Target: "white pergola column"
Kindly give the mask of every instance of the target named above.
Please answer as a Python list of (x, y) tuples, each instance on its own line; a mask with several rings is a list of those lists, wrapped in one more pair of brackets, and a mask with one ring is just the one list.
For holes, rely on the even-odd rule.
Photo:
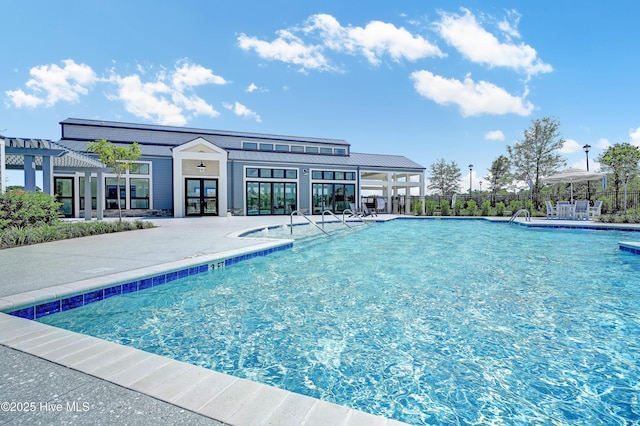
[(98, 171), (96, 176), (97, 182), (97, 204), (96, 208), (97, 214), (97, 220), (102, 220), (104, 217), (104, 211), (105, 199), (104, 192), (105, 194), (104, 185), (104, 176), (102, 171)]
[(84, 208), (85, 220), (92, 220), (92, 208), (91, 185), (91, 171), (85, 171), (84, 176), (84, 195), (85, 203)]
[(24, 187), (25, 191), (35, 192), (36, 190), (35, 157), (32, 155), (24, 155)]

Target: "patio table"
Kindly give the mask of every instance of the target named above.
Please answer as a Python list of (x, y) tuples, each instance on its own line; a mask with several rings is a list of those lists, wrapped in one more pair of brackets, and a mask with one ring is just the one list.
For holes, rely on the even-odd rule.
[(560, 219), (573, 219), (574, 217), (575, 208), (575, 204), (566, 204), (558, 203), (556, 207), (557, 213), (557, 217)]

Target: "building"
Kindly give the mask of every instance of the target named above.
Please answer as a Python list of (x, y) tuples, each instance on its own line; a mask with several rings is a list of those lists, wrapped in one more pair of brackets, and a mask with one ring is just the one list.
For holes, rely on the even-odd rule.
[[(224, 131), (68, 118), (61, 122), (62, 137), (55, 145), (83, 158), (96, 157), (86, 151), (86, 143), (105, 138), (118, 146), (128, 146), (135, 141), (139, 144), (142, 156), (121, 180), (119, 190), (115, 176), (93, 164), (84, 164), (79, 169), (51, 167), (53, 181), (51, 187), (64, 206), (65, 215), (71, 217), (88, 216), (88, 206), (85, 201), (90, 195), (93, 214), (102, 217), (102, 209), (108, 214), (117, 210), (117, 191), (120, 190), (121, 206), (130, 215), (163, 214), (178, 217), (216, 215), (287, 215), (296, 210), (308, 214), (319, 214), (326, 209), (339, 214), (354, 204), (359, 207), (363, 195), (383, 199), (385, 204), (377, 206), (389, 214), (399, 207), (398, 198), (407, 195), (425, 195), (424, 167), (403, 156), (354, 153), (350, 151), (350, 144), (343, 140)], [(38, 157), (35, 151), (29, 158)]]

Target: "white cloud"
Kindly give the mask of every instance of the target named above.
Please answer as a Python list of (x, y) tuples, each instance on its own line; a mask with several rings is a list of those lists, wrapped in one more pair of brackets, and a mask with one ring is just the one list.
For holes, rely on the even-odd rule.
[(224, 103), (223, 102), (223, 106), (237, 115), (241, 117), (255, 119), (256, 122), (262, 122), (261, 117), (256, 113), (251, 110), (244, 105), (236, 101), (234, 104)]
[(360, 51), (370, 63), (376, 65), (381, 62), (381, 58), (387, 53), (396, 62), (405, 59), (411, 61), (432, 56), (444, 56), (440, 49), (419, 35), (414, 36), (404, 28), (380, 21), (371, 21), (364, 27), (343, 27), (333, 16), (325, 14), (318, 14), (310, 17), (307, 22), (308, 26), (304, 28), (305, 34), (318, 30), (325, 46), (333, 50), (340, 52), (344, 51), (352, 54)]
[(565, 139), (563, 146), (559, 151), (560, 153), (565, 154), (570, 154), (581, 151), (583, 146), (576, 141), (572, 139)]
[(185, 125), (192, 116), (203, 116), (216, 117), (220, 113), (203, 99), (192, 92), (194, 87), (211, 84), (221, 85), (227, 83), (223, 78), (214, 74), (208, 69), (198, 65), (183, 61), (179, 61), (176, 65), (174, 71), (161, 71), (154, 76), (155, 80), (143, 82), (138, 74), (123, 77), (114, 73), (109, 80), (118, 87), (116, 95), (109, 95), (109, 99), (123, 102), (126, 110), (134, 115), (160, 124), (180, 126)]
[(180, 67), (176, 67), (176, 69), (172, 76), (173, 85), (176, 90), (181, 91), (202, 85), (213, 84), (222, 85), (227, 84), (224, 78), (214, 75), (212, 71), (199, 65), (184, 62)]
[(238, 37), (239, 45), (243, 50), (254, 50), (261, 58), (269, 60), (277, 60), (299, 66), (301, 71), (312, 69), (324, 71), (333, 69), (321, 52), (321, 46), (307, 45), (298, 37), (289, 31), (285, 30), (280, 30), (275, 33), (279, 36), (274, 40), (270, 42), (263, 41), (253, 37), (242, 34)]
[[(499, 41), (497, 37), (483, 28), (478, 22), (475, 17), (468, 9), (462, 8), (463, 15), (442, 12), (440, 21), (434, 25), (442, 38), (450, 45), (454, 47), (463, 55), (473, 62), (484, 64), (490, 67), (506, 67), (525, 72), (529, 75), (551, 72), (554, 68), (538, 59), (536, 50), (524, 43), (514, 44), (510, 41), (503, 43)], [(507, 35), (508, 40), (512, 36), (520, 36), (516, 29), (509, 24), (503, 22), (500, 26), (502, 33)]]
[[(516, 38), (521, 38), (520, 34), (517, 28), (521, 15), (515, 10), (506, 11), (508, 16), (503, 20), (498, 23), (498, 27), (503, 33), (509, 37)], [(513, 18), (513, 23), (508, 20), (508, 18)]]
[(488, 140), (504, 141), (505, 139), (504, 133), (500, 130), (493, 130), (495, 131), (490, 131), (485, 134), (484, 138)]
[(640, 127), (639, 127), (634, 130), (632, 128), (629, 133), (630, 137), (630, 142), (632, 145), (639, 146), (640, 148)]
[(463, 116), (476, 116), (484, 114), (501, 115), (511, 113), (523, 116), (527, 116), (532, 112), (534, 107), (529, 101), (525, 101), (526, 93), (521, 97), (511, 95), (506, 90), (488, 82), (483, 81), (475, 82), (468, 76), (462, 81), (455, 79), (448, 79), (444, 77), (435, 75), (428, 71), (423, 70), (414, 72), (411, 75), (416, 91), (421, 95), (442, 105), (454, 104), (459, 107)]
[(70, 59), (62, 61), (65, 66), (61, 67), (56, 64), (38, 66), (30, 69), (31, 78), (25, 85), (29, 93), (19, 89), (5, 92), (11, 104), (18, 108), (27, 107), (31, 108), (43, 105), (50, 108), (59, 102), (78, 102), (81, 95), (89, 94), (89, 90), (98, 80), (94, 71), (87, 64), (78, 64)]
[[(242, 34), (238, 37), (239, 45), (243, 50), (254, 50), (262, 59), (277, 60), (287, 63), (301, 66), (301, 70), (339, 71), (338, 67), (332, 65), (325, 54), (331, 51), (353, 55), (361, 54), (372, 64), (377, 65), (386, 54), (394, 61), (407, 60), (412, 61), (431, 56), (445, 56), (440, 49), (419, 35), (414, 35), (404, 28), (380, 21), (371, 21), (364, 27), (342, 26), (335, 17), (327, 14), (317, 14), (309, 17), (302, 27), (278, 30), (276, 39), (270, 42), (264, 41)], [(303, 40), (302, 36), (306, 37), (313, 40)]]
[(268, 92), (268, 89), (261, 87), (258, 86), (253, 83), (251, 83), (245, 90), (246, 93), (251, 93), (256, 92), (256, 91), (261, 93)]

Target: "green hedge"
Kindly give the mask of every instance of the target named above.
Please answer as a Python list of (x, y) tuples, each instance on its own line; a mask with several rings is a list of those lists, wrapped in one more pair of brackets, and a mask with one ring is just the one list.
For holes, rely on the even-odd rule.
[(24, 227), (13, 226), (0, 229), (0, 249), (42, 243), (59, 240), (117, 232), (151, 228), (155, 226), (152, 223), (139, 220), (134, 221), (112, 222), (101, 221), (97, 222), (70, 222), (58, 221), (54, 225), (42, 224), (38, 226)]
[(61, 204), (57, 202), (55, 198), (47, 194), (40, 192), (27, 192), (15, 190), (0, 195), (0, 229), (7, 227), (18, 227), (22, 228), (44, 224), (52, 225), (59, 220), (59, 211)]

